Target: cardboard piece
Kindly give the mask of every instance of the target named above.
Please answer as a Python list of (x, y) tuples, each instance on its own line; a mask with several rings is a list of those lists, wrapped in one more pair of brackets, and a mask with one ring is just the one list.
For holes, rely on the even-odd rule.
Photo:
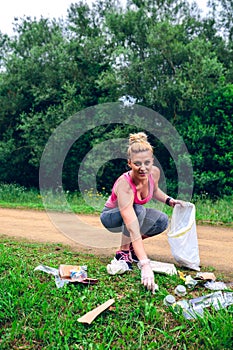
[(78, 322), (91, 324), (94, 319), (101, 313), (112, 305), (115, 301), (114, 299), (109, 299), (109, 300), (92, 310), (84, 315), (78, 319)]
[(193, 278), (197, 280), (202, 280), (207, 281), (209, 280), (212, 281), (210, 280), (215, 281), (216, 279), (216, 278), (214, 274), (215, 273), (207, 272), (199, 272), (195, 275), (197, 276)]

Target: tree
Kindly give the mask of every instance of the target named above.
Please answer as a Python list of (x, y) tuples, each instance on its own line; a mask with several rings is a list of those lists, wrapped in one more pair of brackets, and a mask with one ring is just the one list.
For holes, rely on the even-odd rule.
[[(96, 104), (102, 92), (97, 82), (98, 75), (107, 68), (108, 61), (106, 53), (103, 49), (105, 40), (101, 32), (99, 25), (96, 21), (95, 13), (90, 11), (86, 5), (72, 5), (69, 13), (67, 27), (60, 21), (52, 21), (42, 18), (38, 21), (27, 18), (16, 20), (15, 27), (17, 34), (10, 42), (10, 48), (7, 53), (5, 63), (5, 71), (1, 76), (0, 100), (2, 107), (1, 111), (2, 127), (2, 143), (9, 146), (7, 151), (1, 156), (10, 164), (25, 164), (24, 169), (28, 167), (33, 170), (29, 172), (34, 174), (35, 182), (38, 177), (38, 169), (41, 156), (46, 143), (53, 130), (65, 119), (83, 108)], [(24, 175), (23, 179), (19, 170), (24, 168), (18, 166), (19, 172), (14, 174), (17, 182), (27, 181)], [(4, 167), (4, 173), (1, 178), (5, 180), (10, 178), (8, 170)], [(11, 128), (11, 133), (7, 132)]]
[(208, 193), (211, 197), (215, 196), (232, 195), (233, 187), (233, 153), (232, 149), (233, 139), (233, 126), (232, 122), (233, 112), (233, 84), (228, 84), (213, 91), (211, 95), (205, 97), (203, 101), (205, 105), (202, 113), (192, 115), (189, 121), (183, 125), (183, 134), (188, 148), (192, 156), (193, 164), (195, 171), (195, 189), (196, 193)]

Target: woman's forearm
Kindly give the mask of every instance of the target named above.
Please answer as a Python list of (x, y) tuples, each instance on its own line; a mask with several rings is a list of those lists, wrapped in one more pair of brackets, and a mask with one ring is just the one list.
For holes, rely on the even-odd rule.
[(134, 221), (127, 225), (127, 227), (128, 231), (129, 229), (131, 241), (133, 245), (134, 251), (137, 256), (139, 260), (147, 259), (147, 255), (145, 251), (144, 246), (141, 235), (140, 230), (139, 223), (138, 225), (138, 220)]
[(168, 198), (168, 195), (166, 194), (158, 187), (154, 193), (153, 198), (163, 203), (165, 203), (167, 198)]
[(147, 259), (147, 255), (145, 251), (144, 246), (142, 239), (143, 238), (140, 238), (134, 241), (132, 241), (134, 251), (139, 260), (142, 260)]

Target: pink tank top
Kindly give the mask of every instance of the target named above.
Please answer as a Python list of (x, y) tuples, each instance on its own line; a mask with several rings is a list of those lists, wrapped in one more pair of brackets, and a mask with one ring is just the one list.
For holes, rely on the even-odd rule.
[[(123, 174), (123, 175), (127, 181), (130, 185), (133, 191), (134, 195), (134, 204), (141, 204), (141, 205), (145, 204), (151, 200), (153, 196), (154, 188), (154, 182), (153, 178), (151, 174), (149, 176), (149, 193), (147, 197), (141, 200), (137, 197), (137, 191), (136, 186), (133, 182), (129, 174), (129, 172), (127, 172)], [(119, 178), (118, 178), (114, 184), (113, 189), (112, 187), (112, 192), (105, 204), (106, 207), (110, 208), (114, 208), (118, 206), (117, 200), (117, 196), (115, 192), (115, 188)]]

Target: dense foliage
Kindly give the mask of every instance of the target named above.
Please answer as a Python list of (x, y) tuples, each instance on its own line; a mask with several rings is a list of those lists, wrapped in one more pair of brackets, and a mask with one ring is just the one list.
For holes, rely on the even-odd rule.
[[(233, 155), (232, 151), (233, 139), (232, 125), (233, 103), (233, 70), (232, 59), (233, 41), (232, 0), (210, 0), (208, 15), (202, 16), (196, 4), (177, 0), (128, 0), (125, 8), (116, 0), (97, 0), (91, 8), (84, 2), (76, 2), (68, 9), (66, 20), (32, 19), (27, 17), (15, 20), (14, 26), (15, 34), (12, 38), (0, 33), (0, 171), (0, 182), (15, 182), (28, 187), (38, 185), (38, 174), (42, 152), (50, 136), (59, 124), (75, 113), (89, 107), (108, 102), (116, 102), (124, 96), (129, 96), (139, 104), (158, 112), (171, 122), (182, 137), (191, 156), (194, 171), (195, 193), (208, 193), (212, 196), (232, 195), (233, 171)], [(88, 131), (71, 148), (64, 165), (63, 177), (65, 188), (73, 190), (78, 189), (77, 178), (78, 167), (83, 158), (96, 142), (127, 136), (133, 127), (123, 125), (107, 125)], [(99, 187), (109, 190), (115, 177), (125, 169), (125, 162), (114, 160), (99, 171)], [(172, 158), (156, 140), (152, 140), (157, 154), (161, 154), (160, 162), (169, 179), (168, 184), (170, 193), (177, 191), (174, 184), (176, 170), (172, 164)]]

